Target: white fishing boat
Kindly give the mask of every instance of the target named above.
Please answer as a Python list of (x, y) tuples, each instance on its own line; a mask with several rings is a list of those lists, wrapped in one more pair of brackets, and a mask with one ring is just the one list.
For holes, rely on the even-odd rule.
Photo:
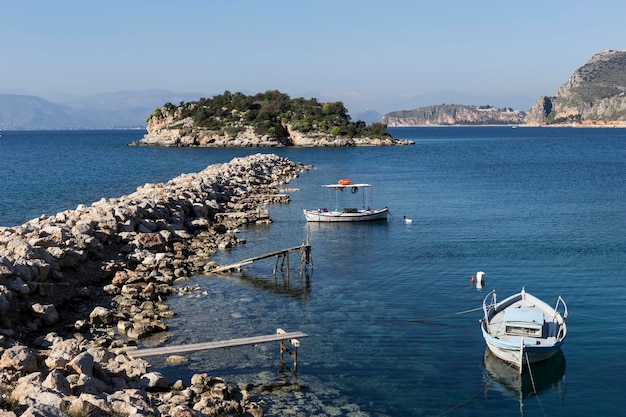
[[(481, 320), (481, 330), (488, 348), (497, 357), (515, 366), (521, 374), (525, 365), (529, 365), (549, 359), (559, 351), (567, 335), (567, 329), (565, 321), (568, 315), (567, 306), (564, 300), (559, 295), (554, 308), (540, 299), (527, 292), (523, 289), (519, 292), (497, 303), (495, 289), (485, 296), (483, 303), (484, 316)], [(563, 308), (563, 313), (559, 313), (559, 308)]]
[[(305, 217), (308, 222), (355, 222), (381, 220), (386, 220), (389, 210), (387, 207), (376, 209), (371, 209), (371, 203), (372, 195), (371, 191), (372, 185), (364, 183), (353, 183), (348, 179), (341, 179), (338, 184), (321, 185), (325, 190), (325, 205), (317, 209), (303, 209)], [(347, 195), (352, 197), (351, 202), (357, 201), (361, 207), (345, 207), (341, 208), (340, 203), (344, 203), (348, 200)]]

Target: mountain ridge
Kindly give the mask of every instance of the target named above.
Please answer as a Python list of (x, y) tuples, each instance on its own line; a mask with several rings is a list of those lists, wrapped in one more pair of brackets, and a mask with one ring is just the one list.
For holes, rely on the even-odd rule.
[(392, 112), (388, 113), (383, 117), (382, 122), (390, 127), (433, 126), (458, 125), (515, 125), (523, 123), (526, 114), (522, 111), (514, 110), (511, 108), (496, 108), (489, 105), (477, 106), (450, 104), (443, 104), (421, 107), (416, 109)]
[(37, 96), (28, 94), (8, 93), (0, 93), (0, 130), (18, 130), (31, 129), (35, 130), (84, 129), (145, 128), (148, 115), (165, 102), (177, 102), (201, 97), (200, 93), (174, 93), (170, 91), (153, 89), (140, 91), (128, 90), (110, 93), (102, 93), (86, 96), (58, 95), (56, 102)]
[(595, 54), (582, 66), (576, 70), (572, 75), (556, 92), (554, 96), (541, 96), (529, 111), (525, 123), (529, 125), (559, 125), (582, 126), (613, 126), (626, 127), (626, 50), (607, 50)]
[[(84, 96), (62, 93), (39, 95), (20, 90), (8, 89), (0, 89), (0, 130), (77, 129), (146, 128), (146, 118), (156, 109), (168, 102), (175, 103), (197, 100), (202, 97), (210, 97), (214, 95), (195, 92), (174, 93), (168, 90), (157, 89), (137, 90), (124, 90), (116, 92), (102, 92)], [(450, 91), (435, 93), (423, 94), (396, 100), (395, 103), (381, 102), (378, 108), (413, 108), (425, 103), (461, 101), (485, 102), (485, 97), (466, 94)], [(346, 97), (346, 107), (360, 110), (350, 111), (353, 121), (361, 120), (369, 124), (382, 121), (384, 114), (373, 108), (365, 108), (357, 101)], [(40, 99), (38, 112), (33, 111), (35, 105), (31, 102), (20, 101), (17, 97), (23, 96)], [(500, 106), (506, 106), (506, 99), (502, 97), (498, 98), (491, 97), (490, 103)], [(298, 97), (322, 97), (323, 94), (309, 92), (305, 94), (294, 95)], [(55, 118), (39, 119), (37, 114), (56, 114)], [(511, 101), (521, 103), (517, 99), (522, 96), (511, 97)], [(242, 93), (253, 94), (249, 92), (242, 91)]]

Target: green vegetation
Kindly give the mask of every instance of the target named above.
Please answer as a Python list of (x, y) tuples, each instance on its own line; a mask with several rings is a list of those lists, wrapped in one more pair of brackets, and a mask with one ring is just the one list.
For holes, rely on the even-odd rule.
[(162, 109), (157, 109), (148, 119), (172, 116), (176, 122), (191, 116), (196, 127), (231, 135), (235, 135), (249, 126), (253, 127), (255, 134), (260, 136), (283, 137), (287, 136), (287, 124), (293, 130), (303, 133), (319, 133), (349, 138), (360, 137), (380, 138), (391, 137), (386, 130), (386, 125), (379, 123), (373, 123), (368, 126), (364, 121), (351, 122), (347, 111), (342, 102), (319, 103), (317, 99), (291, 98), (286, 94), (273, 90), (251, 96), (247, 96), (238, 92), (233, 94), (228, 91), (210, 98), (203, 98), (195, 102), (182, 103), (177, 107), (167, 102)]
[(623, 69), (626, 68), (626, 54), (620, 53), (615, 53), (604, 59), (593, 60), (577, 70), (579, 81), (572, 89), (573, 95), (577, 96), (576, 101), (581, 103), (592, 102), (622, 94), (624, 94), (626, 83), (626, 74)]
[(4, 386), (0, 387), (0, 410), (7, 411), (12, 411), (16, 409), (18, 405), (18, 401), (14, 398), (12, 396), (11, 390)]
[(580, 114), (570, 115), (566, 117), (557, 117), (556, 112), (552, 111), (546, 117), (544, 123), (548, 125), (553, 124), (572, 124), (570, 123), (578, 124), (582, 122), (582, 117)]

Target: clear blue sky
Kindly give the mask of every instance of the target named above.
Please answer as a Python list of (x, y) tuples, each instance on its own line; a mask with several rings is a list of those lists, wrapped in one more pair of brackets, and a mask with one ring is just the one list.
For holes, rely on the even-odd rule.
[(225, 91), (253, 93), (277, 89), (294, 97), (313, 94), (324, 101), (344, 100), (368, 109), (422, 94), (444, 91), (495, 96), (513, 94), (535, 97), (550, 95), (596, 52), (611, 49), (626, 49), (626, 0), (468, 1), (464, 0), (394, 1), (347, 0), (285, 1), (192, 0), (186, 1), (121, 1), (7, 0), (2, 2), (0, 77), (0, 92), (16, 91), (43, 96), (61, 92), (79, 95), (126, 90), (163, 89), (178, 93), (197, 92), (211, 95)]

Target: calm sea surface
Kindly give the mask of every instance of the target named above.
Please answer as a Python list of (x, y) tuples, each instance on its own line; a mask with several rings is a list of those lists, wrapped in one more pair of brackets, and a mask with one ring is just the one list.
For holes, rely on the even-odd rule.
[[(279, 374), (278, 345), (270, 344), (191, 354), (188, 364), (168, 368), (160, 357), (151, 362), (172, 380), (204, 371), (234, 383), (251, 384), (253, 395), (263, 394), (267, 415), (299, 415), (376, 416), (622, 416), (626, 400), (626, 130), (487, 127), (389, 129), (395, 137), (413, 139), (417, 143), (411, 147), (316, 149), (196, 149), (125, 147), (145, 133), (141, 131), (5, 132), (0, 140), (0, 225), (10, 226), (107, 197), (127, 195), (146, 182), (160, 182), (250, 153), (272, 152), (315, 167), (286, 186), (293, 189), (290, 204), (270, 206), (272, 225), (245, 227), (238, 234), (248, 242), (214, 257), (222, 264), (301, 244), (308, 231), (301, 209), (324, 206), (321, 184), (335, 183), (341, 178), (374, 184), (373, 206), (388, 206), (393, 216), (386, 222), (341, 225), (312, 224), (310, 230), (314, 269), (301, 281), (293, 270), (289, 281), (272, 275), (274, 259), (258, 262), (231, 276), (194, 277), (183, 285), (197, 285), (203, 290), (190, 296), (170, 298), (171, 307), (180, 314), (169, 322), (168, 343), (177, 344), (275, 333), (277, 327), (308, 333), (299, 350), (297, 385), (285, 385)], [(430, 319), (478, 308), (489, 289), (496, 289), (501, 299), (523, 288), (552, 304), (560, 293), (569, 306), (569, 335), (560, 358), (535, 371), (536, 396), (528, 380), (521, 381), (486, 355), (479, 327), (480, 311)], [(475, 288), (469, 280), (478, 270), (486, 273), (485, 289)], [(292, 256), (291, 267), (297, 266), (297, 256)]]

